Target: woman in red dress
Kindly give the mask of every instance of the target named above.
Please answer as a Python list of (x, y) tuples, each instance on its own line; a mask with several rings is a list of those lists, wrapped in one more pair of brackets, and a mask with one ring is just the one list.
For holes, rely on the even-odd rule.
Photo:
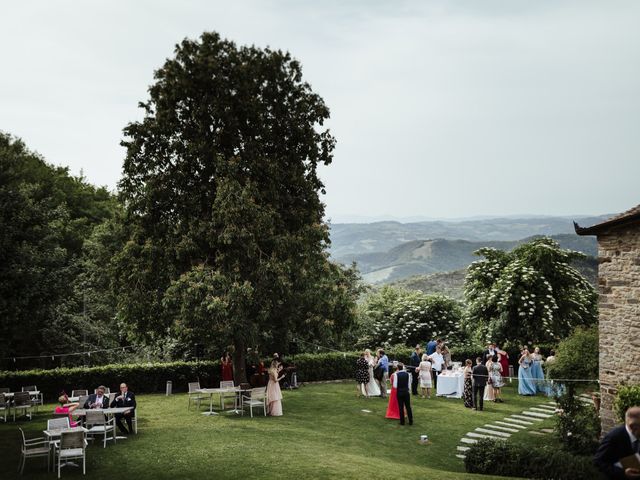
[(229, 352), (225, 352), (221, 359), (222, 379), (224, 381), (233, 381), (233, 367), (232, 360), (231, 356)]
[(502, 376), (505, 377), (509, 376), (509, 357), (506, 351), (497, 348), (498, 360), (501, 365), (502, 369)]
[(386, 418), (398, 420), (400, 419), (398, 402), (397, 399), (397, 389), (393, 386), (394, 382), (395, 371), (390, 377), (391, 387), (391, 392), (389, 398), (388, 407), (386, 413)]

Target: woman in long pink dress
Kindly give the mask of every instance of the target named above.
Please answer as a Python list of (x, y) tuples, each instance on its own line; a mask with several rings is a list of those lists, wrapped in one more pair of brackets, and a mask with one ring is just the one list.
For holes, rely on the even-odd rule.
[(266, 391), (268, 412), (269, 416), (283, 416), (282, 405), (282, 395), (279, 382), (285, 375), (278, 377), (282, 369), (282, 366), (279, 361), (274, 360), (271, 365), (268, 372), (269, 374), (269, 379)]
[(397, 389), (393, 386), (394, 380), (395, 372), (390, 376), (391, 388), (391, 392), (389, 398), (388, 407), (386, 413), (386, 418), (398, 420), (400, 419), (398, 402), (397, 399)]

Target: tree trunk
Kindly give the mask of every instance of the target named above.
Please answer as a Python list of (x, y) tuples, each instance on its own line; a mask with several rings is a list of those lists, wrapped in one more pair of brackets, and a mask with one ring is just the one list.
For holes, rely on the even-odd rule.
[(234, 370), (234, 380), (236, 386), (242, 383), (247, 383), (246, 372), (246, 353), (245, 344), (242, 339), (235, 339), (234, 342), (233, 364)]

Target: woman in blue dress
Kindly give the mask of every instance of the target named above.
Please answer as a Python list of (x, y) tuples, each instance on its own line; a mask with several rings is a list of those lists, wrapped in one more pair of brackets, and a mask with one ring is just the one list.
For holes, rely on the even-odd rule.
[(521, 395), (536, 395), (537, 391), (535, 382), (532, 375), (533, 358), (527, 347), (525, 347), (519, 360), (518, 361), (519, 365), (518, 374), (518, 393)]
[(542, 366), (543, 362), (543, 358), (540, 352), (539, 347), (535, 347), (532, 357), (533, 361), (531, 373), (535, 383), (536, 391), (548, 394), (548, 388)]

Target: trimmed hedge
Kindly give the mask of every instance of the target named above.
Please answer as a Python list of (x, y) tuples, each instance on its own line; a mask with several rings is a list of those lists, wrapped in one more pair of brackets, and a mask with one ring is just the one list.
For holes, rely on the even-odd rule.
[(614, 405), (618, 420), (624, 423), (625, 421), (625, 415), (628, 408), (636, 406), (640, 406), (640, 385), (623, 385), (618, 388), (617, 396), (614, 401)]
[(88, 389), (90, 392), (99, 385), (105, 385), (113, 391), (118, 391), (119, 383), (126, 382), (132, 391), (139, 393), (148, 393), (165, 391), (167, 381), (172, 380), (174, 391), (186, 391), (188, 382), (199, 380), (203, 386), (217, 385), (220, 379), (220, 361), (202, 361), (200, 362), (184, 362), (129, 364), (115, 364), (96, 367), (90, 367), (58, 368), (50, 370), (6, 371), (0, 372), (0, 387), (8, 387), (13, 391), (20, 391), (22, 386), (35, 385), (44, 395), (46, 399), (52, 401), (56, 399), (59, 393), (64, 389), (69, 395), (73, 389)]
[[(73, 389), (85, 388), (91, 391), (99, 385), (104, 385), (117, 392), (119, 384), (125, 381), (133, 392), (140, 393), (165, 392), (167, 380), (172, 380), (174, 392), (186, 391), (188, 382), (199, 381), (203, 387), (211, 387), (219, 385), (221, 374), (220, 361), (211, 361), (129, 364), (116, 364), (94, 367), (59, 368), (48, 370), (0, 371), (0, 387), (8, 387), (13, 391), (20, 391), (22, 386), (35, 385), (43, 392), (47, 400), (53, 401), (63, 389), (69, 394)], [(305, 382), (354, 378), (355, 364), (360, 352), (346, 353), (300, 354), (286, 358), (296, 364), (298, 381)], [(396, 349), (386, 352), (390, 359), (408, 362), (411, 350), (407, 349)]]
[[(128, 364), (115, 364), (93, 367), (58, 368), (49, 370), (0, 371), (0, 387), (8, 387), (13, 391), (19, 391), (22, 386), (36, 385), (48, 400), (54, 400), (62, 389), (69, 393), (74, 389), (84, 388), (92, 390), (99, 385), (105, 385), (115, 392), (121, 382), (126, 382), (135, 393), (147, 393), (164, 392), (168, 380), (173, 381), (173, 390), (177, 392), (186, 391), (188, 382), (199, 381), (203, 387), (217, 386), (221, 378), (220, 361), (212, 361)], [(287, 360), (296, 364), (298, 382), (321, 381), (354, 378), (355, 364), (360, 352), (351, 352), (343, 353), (333, 352), (331, 353), (289, 355)], [(386, 350), (389, 359), (408, 363), (412, 350), (408, 348), (393, 348)], [(463, 361), (467, 358), (475, 359), (482, 351), (469, 351), (452, 349), (452, 360)]]
[(590, 457), (576, 456), (553, 447), (544, 447), (538, 448), (527, 445), (498, 440), (484, 439), (474, 444), (465, 453), (465, 468), (467, 472), (484, 474), (496, 476), (519, 477), (537, 479), (569, 480), (582, 479), (596, 479), (603, 478), (595, 468)]

